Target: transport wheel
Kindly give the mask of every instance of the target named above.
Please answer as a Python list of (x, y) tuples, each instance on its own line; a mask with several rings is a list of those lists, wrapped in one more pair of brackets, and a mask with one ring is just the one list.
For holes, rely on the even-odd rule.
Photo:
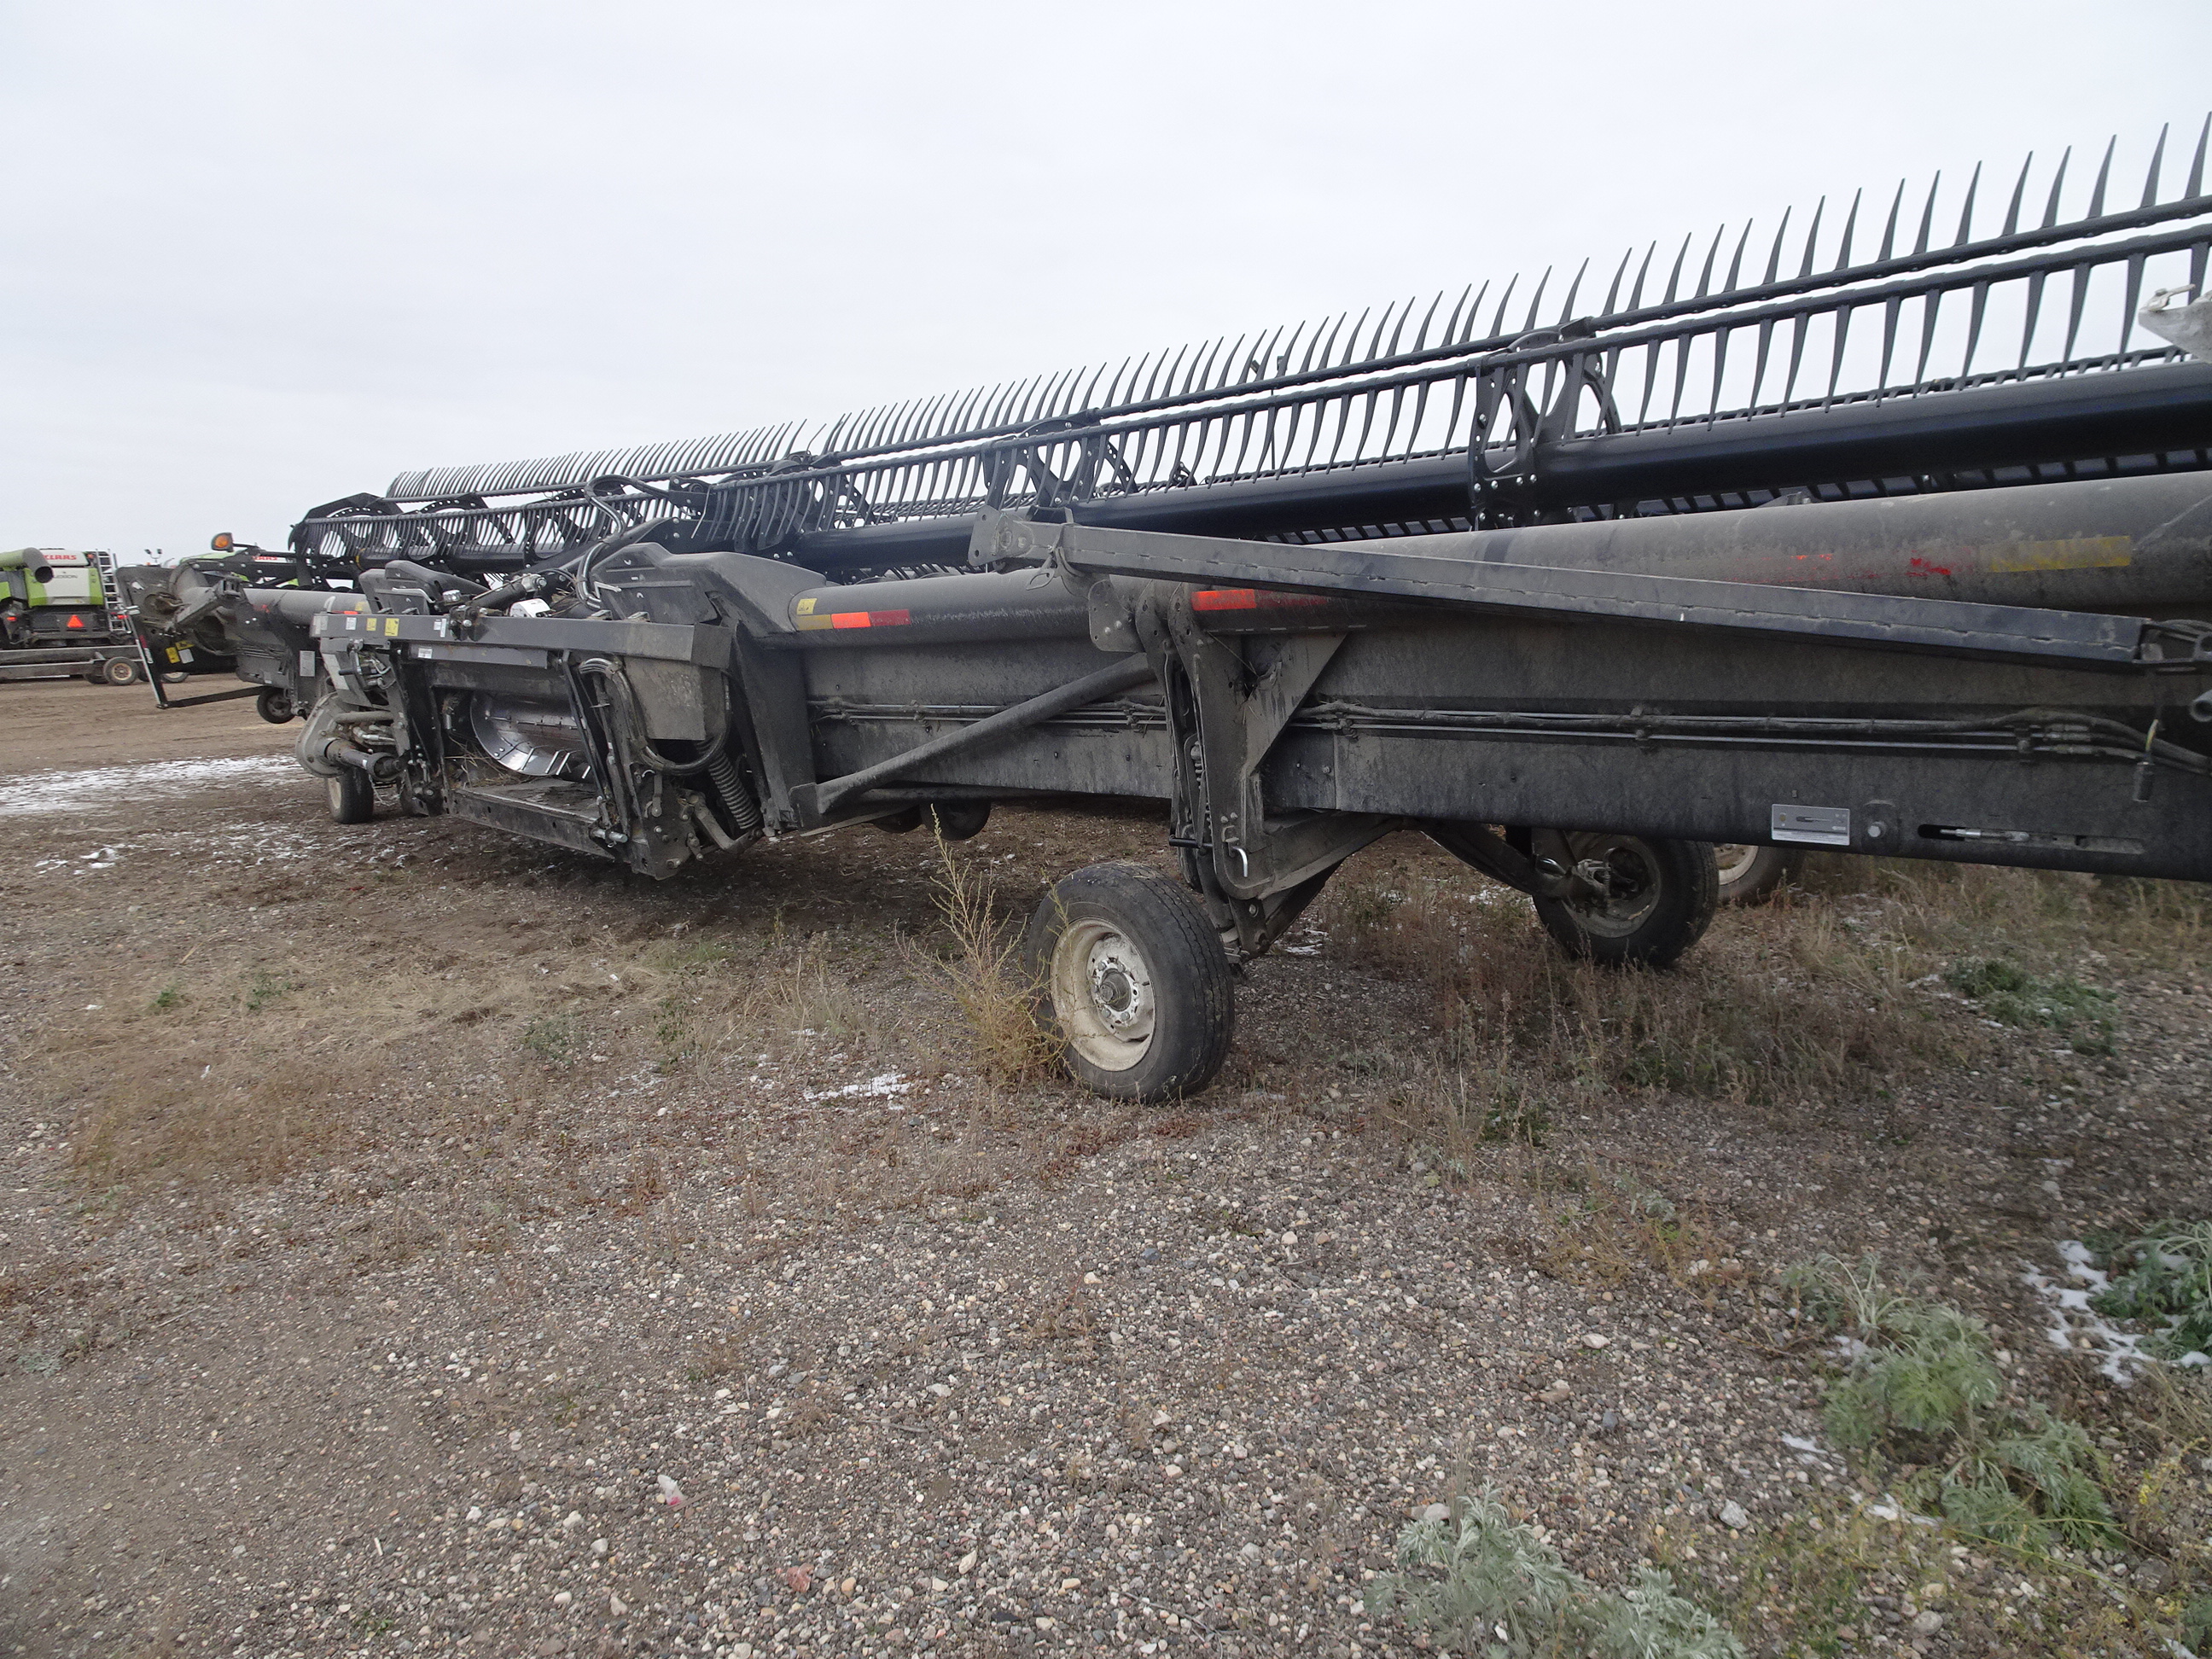
[(1721, 903), (1746, 904), (1761, 901), (1796, 877), (1803, 864), (1803, 851), (1756, 844), (1719, 844), (1715, 847)]
[(1702, 936), (1713, 917), (1719, 898), (1714, 848), (1705, 842), (1645, 839), (1607, 832), (1536, 831), (1532, 839), (1533, 851), (1581, 874), (1601, 890), (1574, 901), (1536, 897), (1533, 903), (1541, 923), (1567, 953), (1611, 966), (1669, 967)]
[(343, 824), (366, 823), (374, 817), (375, 800), (374, 783), (368, 775), (352, 767), (343, 767), (325, 780), (330, 813), (333, 822)]
[(935, 828), (943, 839), (949, 842), (964, 841), (980, 833), (988, 823), (992, 804), (988, 800), (957, 799), (933, 802), (926, 811), (933, 817)]
[(1102, 1096), (1150, 1103), (1195, 1092), (1212, 1079), (1226, 1055), (1234, 1024), (1231, 970), (1218, 934), (1195, 898), (1185, 888), (1153, 871), (1122, 862), (1087, 866), (1064, 878), (1045, 895), (1030, 922), (1024, 956), (1037, 982), (1039, 1018), (1064, 1042), (1064, 1061), (1079, 1081)]
[(255, 705), (257, 714), (265, 722), (280, 725), (288, 723), (295, 718), (295, 708), (291, 696), (283, 690), (272, 687), (264, 689), (257, 695)]
[(918, 805), (913, 805), (872, 820), (874, 827), (886, 834), (907, 834), (919, 828), (921, 819), (921, 808)]
[(118, 657), (106, 659), (102, 665), (100, 676), (106, 684), (118, 686), (130, 684), (139, 678), (142, 672), (138, 664), (128, 658)]

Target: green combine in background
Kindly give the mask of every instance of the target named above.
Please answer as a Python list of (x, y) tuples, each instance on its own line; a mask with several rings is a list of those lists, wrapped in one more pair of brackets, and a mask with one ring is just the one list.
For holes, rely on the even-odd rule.
[(20, 649), (88, 645), (109, 641), (115, 634), (106, 578), (106, 556), (89, 551), (44, 548), (27, 548), (0, 552), (0, 648)]

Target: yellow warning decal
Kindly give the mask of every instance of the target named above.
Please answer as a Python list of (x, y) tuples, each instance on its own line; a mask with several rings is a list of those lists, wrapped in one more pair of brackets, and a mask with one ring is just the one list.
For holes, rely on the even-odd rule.
[(2017, 544), (1992, 557), (1989, 568), (1994, 573), (2017, 574), (2126, 567), (2131, 563), (2132, 540), (2125, 537), (2101, 537)]
[(817, 601), (812, 596), (798, 599), (795, 604), (795, 613), (799, 616), (809, 616), (814, 612)]
[(397, 617), (386, 620), (384, 625), (384, 634), (388, 637), (396, 637), (400, 630)]

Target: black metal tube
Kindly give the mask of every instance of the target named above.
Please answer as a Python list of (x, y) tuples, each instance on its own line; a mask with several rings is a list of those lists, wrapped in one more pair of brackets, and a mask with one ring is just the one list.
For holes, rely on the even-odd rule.
[(1613, 520), (1408, 538), (1386, 544), (1396, 551), (1469, 562), (1637, 574), (2136, 615), (2212, 607), (2212, 474), (2196, 472), (1829, 503), (1785, 505), (1680, 517)]
[(276, 616), (297, 623), (310, 624), (316, 617), (330, 613), (368, 611), (370, 607), (368, 599), (356, 592), (321, 592), (293, 588), (260, 588), (246, 587), (236, 590), (236, 597), (252, 610)]
[(941, 735), (872, 766), (793, 792), (795, 798), (811, 793), (811, 810), (823, 816), (875, 785), (903, 777), (941, 758), (980, 748), (1064, 713), (1134, 688), (1153, 678), (1152, 665), (1144, 656), (1125, 658), (1083, 678), (995, 713), (957, 731)]
[(1557, 507), (1863, 480), (1912, 479), (1935, 474), (2172, 453), (2212, 446), (2212, 364), (2188, 363), (1986, 386), (1645, 431), (1586, 437), (1539, 447), (1528, 500), (1536, 507)]
[(399, 762), (396, 755), (373, 753), (342, 741), (333, 740), (323, 750), (325, 758), (355, 768), (381, 781), (398, 775)]
[[(1786, 519), (1814, 513), (1862, 516), (1915, 499), (1702, 515), (1695, 520), (1656, 520), (1300, 547), (1021, 521), (1009, 514), (978, 531), (978, 551), (1002, 557), (1057, 556), (1078, 569), (1202, 585), (1192, 605), (1202, 611), (1256, 605), (1258, 592), (1283, 590), (1364, 599), (1397, 599), (1494, 614), (1723, 629), (1836, 644), (2139, 672), (2148, 662), (2155, 625), (2134, 617), (1848, 591), (1814, 590), (1649, 573), (1634, 566), (1647, 538), (1721, 520)], [(1502, 536), (1560, 533), (1615, 537), (1621, 556), (1609, 568), (1579, 568), (1553, 555), (1544, 563), (1496, 562), (1484, 556)], [(2180, 649), (2193, 661), (2198, 650), (2193, 632)], [(1924, 504), (1948, 507), (1961, 498), (1936, 496)]]

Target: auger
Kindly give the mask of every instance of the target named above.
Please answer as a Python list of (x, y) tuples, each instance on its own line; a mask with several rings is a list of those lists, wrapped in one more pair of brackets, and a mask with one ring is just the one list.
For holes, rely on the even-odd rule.
[(1043, 1011), (1077, 1075), (1104, 1093), (1152, 1100), (1202, 1087), (1231, 1041), (1231, 955), (1264, 952), (1352, 853), (1392, 830), (1419, 829), (1490, 878), (1525, 892), (1562, 948), (1606, 963), (1667, 966), (1697, 941), (1714, 910), (1717, 842), (2212, 880), (2212, 392), (2207, 331), (2206, 124), (2172, 193), (2162, 134), (2134, 205), (2113, 203), (2112, 146), (2069, 210), (2069, 159), (2000, 188), (1852, 202), (1540, 278), (846, 417), (652, 448), (420, 472), (310, 512), (293, 532), (294, 556), (360, 569), (355, 609), (303, 596), (300, 756), (345, 823), (371, 815), (379, 793), (662, 878), (756, 840), (862, 824), (972, 835), (998, 799), (1122, 796), (1164, 801), (1177, 882), (1121, 865), (1078, 871), (1044, 896), (1028, 936)]

